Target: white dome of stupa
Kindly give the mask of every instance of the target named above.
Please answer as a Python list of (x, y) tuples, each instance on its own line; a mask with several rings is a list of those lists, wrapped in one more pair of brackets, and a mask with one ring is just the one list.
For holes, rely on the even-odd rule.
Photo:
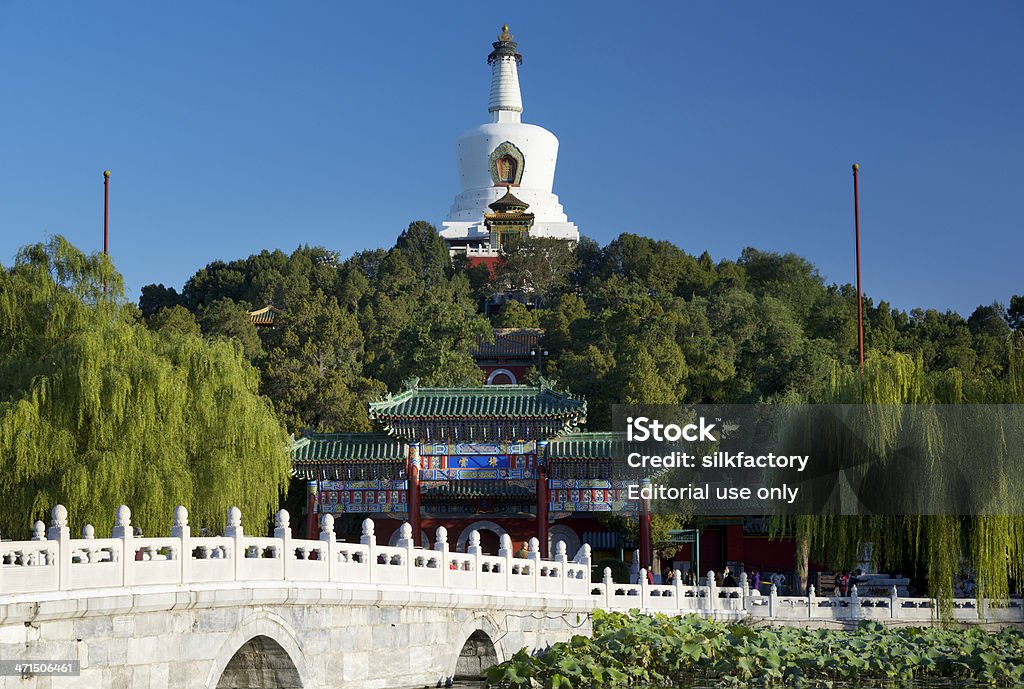
[(484, 225), (484, 217), (489, 205), (505, 194), (509, 187), (515, 188), (515, 196), (527, 204), (535, 219), (529, 235), (579, 241), (579, 230), (568, 219), (556, 195), (552, 193), (559, 141), (551, 132), (539, 126), (521, 122), (522, 102), (518, 73), (522, 58), (506, 24), (488, 57), (492, 72), (488, 109), (492, 121), (469, 130), (458, 138), (456, 145), (461, 192), (456, 196), (440, 234), (454, 251), (487, 252), (488, 231)]

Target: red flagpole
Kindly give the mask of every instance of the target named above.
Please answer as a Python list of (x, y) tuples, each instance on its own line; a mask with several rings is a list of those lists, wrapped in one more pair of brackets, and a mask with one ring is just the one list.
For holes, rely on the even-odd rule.
[(863, 307), (861, 273), (860, 235), (859, 212), (859, 201), (858, 178), (859, 164), (852, 164), (854, 187), (855, 232), (856, 250), (856, 265), (858, 321), (859, 366), (862, 375), (864, 371), (864, 340)]
[[(109, 180), (111, 172), (108, 170), (103, 171), (104, 181), (104, 212), (103, 235), (103, 251), (105, 256), (109, 256), (108, 236), (109, 216)], [(104, 295), (107, 294), (108, 287), (106, 279), (104, 279)]]

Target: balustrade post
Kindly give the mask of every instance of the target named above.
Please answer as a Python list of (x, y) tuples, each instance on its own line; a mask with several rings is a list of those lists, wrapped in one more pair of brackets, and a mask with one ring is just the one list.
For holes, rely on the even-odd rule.
[(540, 552), (540, 543), (538, 538), (534, 537), (528, 541), (528, 551), (527, 556), (530, 563), (533, 585), (533, 592), (539, 591), (540, 561), (541, 557)]
[(587, 576), (589, 577), (591, 574), (590, 568), (594, 566), (593, 552), (588, 542), (583, 545), (580, 548), (574, 560), (587, 567)]
[(407, 521), (402, 524), (399, 529), (399, 537), (396, 545), (400, 548), (410, 549), (415, 547), (415, 540), (413, 534), (412, 524)]
[(713, 611), (717, 606), (718, 589), (714, 571), (709, 569), (706, 581), (708, 589), (708, 610)]
[(407, 584), (413, 585), (414, 581), (415, 566), (414, 559), (415, 538), (412, 524), (409, 522), (404, 522), (400, 527), (399, 534), (398, 547), (403, 548), (407, 551), (404, 556), (406, 561)]
[(808, 604), (808, 619), (813, 618), (813, 613), (815, 609), (816, 605), (816, 591), (815, 587), (812, 583), (808, 588), (808, 594), (807, 598)]
[(853, 584), (850, 588), (850, 613), (851, 619), (856, 620), (861, 618), (860, 607), (858, 589), (856, 584)]
[[(590, 590), (590, 584), (592, 577), (592, 550), (589, 544), (584, 543), (577, 555), (577, 561), (583, 565), (584, 569), (583, 573), (584, 577), (584, 582), (586, 586), (586, 590)], [(580, 551), (582, 553), (582, 557), (580, 557)]]
[(71, 557), (70, 536), (70, 530), (67, 525), (68, 510), (62, 505), (58, 504), (51, 510), (51, 524), (48, 534), (48, 540), (55, 542), (58, 573), (58, 590), (65, 590), (71, 587), (70, 574)]
[(188, 521), (188, 511), (184, 506), (180, 505), (174, 509), (174, 519), (171, 531), (171, 537), (179, 539), (179, 558), (180, 562), (179, 573), (179, 583), (184, 584), (191, 582), (192, 559), (192, 551), (190, 529)]
[(326, 573), (327, 581), (333, 581), (334, 564), (337, 559), (336, 549), (337, 549), (334, 527), (335, 520), (332, 513), (328, 512), (321, 515), (319, 523), (320, 533), (318, 538), (324, 545), (323, 552), (323, 556), (326, 561)]
[(284, 581), (290, 581), (291, 573), (293, 565), (292, 564), (295, 554), (291, 543), (292, 539), (292, 530), (290, 526), (290, 513), (284, 509), (280, 509), (275, 516), (275, 522), (274, 537), (279, 540), (277, 557), (282, 558), (282, 576)]
[(614, 595), (614, 591), (615, 583), (612, 575), (612, 571), (610, 567), (605, 567), (603, 571), (602, 581), (604, 592), (604, 608), (607, 612), (612, 610), (612, 603)]
[(122, 505), (116, 510), (115, 525), (112, 530), (112, 538), (121, 538), (121, 550), (122, 568), (121, 585), (125, 587), (131, 586), (134, 582), (133, 569), (135, 562), (135, 549), (132, 542), (134, 537), (131, 521), (131, 510), (126, 505)]
[(673, 594), (675, 598), (675, 606), (676, 610), (682, 612), (684, 595), (682, 580), (682, 574), (679, 569), (675, 569), (672, 573)]
[(740, 588), (740, 598), (741, 608), (745, 610), (747, 609), (748, 588), (748, 578), (746, 572), (744, 571), (740, 573), (738, 584)]
[(467, 555), (472, 557), (472, 566), (474, 573), (473, 581), (475, 589), (480, 589), (481, 569), (480, 556), (482, 553), (481, 538), (478, 530), (472, 530), (469, 536), (469, 541), (466, 550)]
[(647, 609), (646, 602), (649, 596), (648, 571), (646, 568), (641, 567), (638, 572), (639, 580), (639, 585), (638, 583), (640, 594), (639, 607), (642, 613)]
[(376, 547), (375, 525), (372, 519), (366, 518), (362, 523), (362, 533), (359, 540), (361, 544), (367, 546), (367, 561), (369, 569), (369, 583), (374, 583), (377, 577), (376, 576), (378, 569)]
[(447, 530), (443, 525), (436, 528), (435, 537), (434, 549), (438, 554), (439, 562), (442, 572), (441, 578), (443, 587), (447, 587), (449, 583), (449, 546), (447, 538)]
[(503, 590), (507, 592), (511, 589), (511, 580), (514, 554), (513, 549), (513, 545), (510, 534), (504, 533), (500, 538), (498, 556), (503, 558), (502, 567), (503, 575)]
[[(32, 553), (28, 555), (26, 564), (34, 566), (39, 566), (49, 564), (49, 555), (47, 550), (46, 552)], [(37, 541), (46, 541), (46, 526), (41, 520), (37, 520), (34, 524), (33, 529), (33, 534), (30, 540)]]
[(771, 586), (769, 594), (769, 618), (775, 619), (777, 611), (778, 601), (778, 589), (774, 582)]
[(894, 585), (891, 590), (890, 595), (890, 603), (891, 619), (897, 619), (898, 591), (896, 586)]
[(561, 579), (561, 583), (560, 590), (563, 594), (569, 592), (567, 589), (567, 568), (568, 560), (566, 552), (566, 545), (564, 541), (558, 540), (555, 545), (555, 557), (552, 559), (557, 563), (558, 569), (558, 573)]
[(94, 540), (95, 536), (95, 530), (93, 524), (87, 524), (82, 527), (81, 535), (82, 539), (87, 540)]
[(241, 513), (239, 508), (232, 506), (228, 511), (225, 532), (225, 537), (233, 539), (232, 552), (230, 555), (233, 559), (234, 580), (238, 581), (242, 575), (241, 569), (242, 565), (242, 559), (245, 555), (243, 538), (244, 532), (241, 522)]

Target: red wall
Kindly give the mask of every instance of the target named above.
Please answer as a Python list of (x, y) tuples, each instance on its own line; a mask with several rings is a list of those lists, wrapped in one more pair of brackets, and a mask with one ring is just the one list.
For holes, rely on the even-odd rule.
[(478, 265), (482, 264), (487, 266), (490, 273), (491, 277), (495, 277), (497, 267), (503, 263), (503, 259), (499, 257), (469, 257), (467, 262), (470, 268), (476, 267)]
[[(705, 574), (708, 570), (721, 571), (727, 562), (743, 562), (747, 570), (778, 571), (789, 572), (795, 569), (795, 542), (792, 538), (770, 539), (765, 536), (745, 535), (740, 524), (705, 529), (701, 533), (700, 564), (701, 574)], [(678, 561), (692, 561), (691, 545), (684, 545), (672, 558)], [(822, 569), (821, 565), (811, 562), (810, 567), (814, 572)], [(725, 538), (725, 547), (723, 553), (723, 530)]]
[(524, 377), (531, 367), (527, 365), (485, 365), (480, 367), (484, 373), (484, 380), (486, 381), (491, 372), (497, 369), (504, 369), (509, 371), (516, 376), (516, 382), (522, 385)]

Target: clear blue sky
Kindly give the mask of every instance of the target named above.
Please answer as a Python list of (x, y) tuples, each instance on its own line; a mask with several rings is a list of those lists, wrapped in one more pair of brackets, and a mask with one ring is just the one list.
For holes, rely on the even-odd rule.
[(442, 220), (458, 188), (453, 141), (462, 131), (485, 121), (489, 72), (485, 58), (502, 22), (509, 22), (523, 53), (524, 120), (551, 129), (562, 142), (554, 189), (583, 233), (604, 244), (624, 230), (672, 241), (694, 253), (734, 259), (744, 246), (799, 253), (817, 264), (830, 282), (854, 280), (851, 163), (860, 163), (865, 288), (877, 300), (970, 313), (974, 307), (1024, 292), (1024, 208), (1020, 174), (1024, 149), (1024, 5), (1020, 2), (799, 2), (532, 3), (106, 2), (4, 2), (0, 8), (0, 263), (9, 264), (18, 247), (58, 232), (90, 251), (101, 247), (102, 169), (112, 169), (111, 251), (134, 299), (148, 282), (177, 286), (210, 260), (239, 258), (269, 247), (290, 251), (302, 243), (328, 246), (346, 256), (360, 249), (389, 245), (412, 219)]

